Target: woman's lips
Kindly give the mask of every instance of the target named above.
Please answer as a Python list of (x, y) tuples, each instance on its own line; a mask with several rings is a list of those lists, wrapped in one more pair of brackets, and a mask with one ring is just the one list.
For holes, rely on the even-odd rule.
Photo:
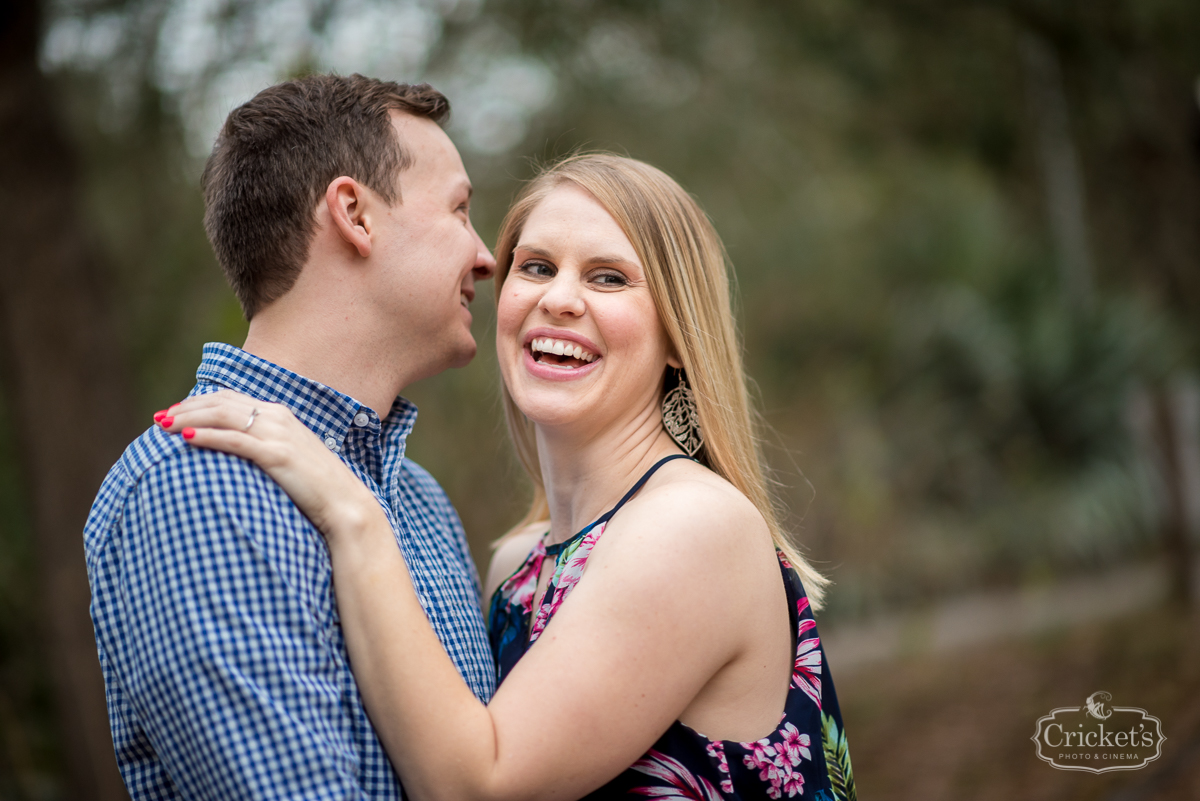
[(531, 347), (527, 345), (523, 349), (523, 360), (526, 370), (533, 376), (544, 380), (561, 382), (575, 380), (583, 377), (593, 371), (602, 360), (599, 356), (594, 361), (577, 366), (558, 365), (539, 361), (535, 358)]

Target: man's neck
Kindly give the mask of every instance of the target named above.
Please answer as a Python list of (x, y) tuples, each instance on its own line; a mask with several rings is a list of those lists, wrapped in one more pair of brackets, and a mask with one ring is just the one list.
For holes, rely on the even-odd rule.
[(255, 316), (251, 323), (243, 350), (305, 377), (326, 385), (362, 403), (373, 410), (382, 418), (386, 417), (396, 397), (403, 391), (409, 380), (402, 362), (393, 348), (377, 343), (372, 348), (366, 344), (370, 341), (357, 331), (342, 331), (346, 326), (346, 319), (307, 319), (301, 325), (267, 309)]

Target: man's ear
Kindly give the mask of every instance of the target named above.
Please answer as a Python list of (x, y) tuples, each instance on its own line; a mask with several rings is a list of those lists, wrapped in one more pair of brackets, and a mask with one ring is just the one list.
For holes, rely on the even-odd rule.
[(372, 248), (372, 221), (369, 206), (368, 190), (352, 178), (345, 175), (336, 179), (329, 184), (326, 191), (325, 200), (333, 227), (346, 242), (357, 250), (364, 259), (370, 255)]

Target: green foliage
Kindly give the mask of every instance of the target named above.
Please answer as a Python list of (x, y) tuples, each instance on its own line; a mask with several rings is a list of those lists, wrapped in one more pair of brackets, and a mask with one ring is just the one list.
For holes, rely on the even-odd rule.
[(821, 712), (822, 728), (822, 745), (826, 766), (836, 801), (857, 801), (855, 782), (845, 733), (839, 729), (834, 718)]

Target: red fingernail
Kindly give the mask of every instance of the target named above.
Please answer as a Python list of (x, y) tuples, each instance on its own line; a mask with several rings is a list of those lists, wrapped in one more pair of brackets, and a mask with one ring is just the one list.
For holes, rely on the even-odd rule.
[(169, 428), (173, 423), (175, 419), (171, 416), (164, 416), (161, 420), (161, 425), (165, 428)]
[(189, 428), (184, 428), (181, 432), (182, 437), (186, 440), (191, 440), (195, 435), (195, 429), (188, 427)]
[(161, 422), (162, 419), (167, 416), (167, 410), (160, 410), (153, 415), (153, 419), (157, 422)]

